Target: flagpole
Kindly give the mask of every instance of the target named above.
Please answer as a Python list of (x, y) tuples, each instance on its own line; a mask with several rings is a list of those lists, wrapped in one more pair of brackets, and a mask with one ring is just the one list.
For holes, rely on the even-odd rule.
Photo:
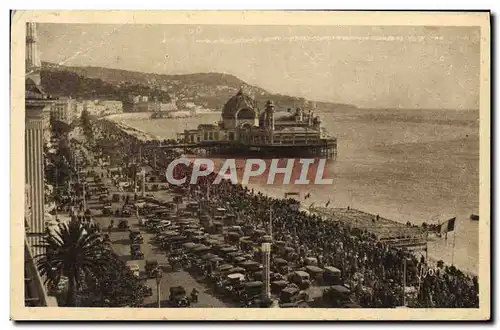
[(428, 262), (428, 235), (429, 235), (427, 231), (426, 236), (426, 241), (425, 256), (425, 262)]
[[(453, 233), (454, 232), (453, 240), (452, 255), (452, 261), (451, 263), (453, 267), (454, 264), (454, 254), (455, 246), (456, 230), (456, 224), (454, 229)], [(454, 222), (456, 223), (456, 221)]]
[(406, 258), (405, 256), (403, 263), (403, 306), (406, 306), (406, 297), (405, 293), (406, 283), (406, 266), (407, 266), (406, 262)]

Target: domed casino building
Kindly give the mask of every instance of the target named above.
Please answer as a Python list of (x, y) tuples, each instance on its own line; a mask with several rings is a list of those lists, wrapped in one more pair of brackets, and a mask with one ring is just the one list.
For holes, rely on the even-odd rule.
[(327, 135), (321, 124), (321, 119), (310, 109), (306, 114), (300, 107), (293, 111), (289, 109), (285, 111), (281, 110), (270, 100), (264, 103), (261, 111), (257, 102), (241, 89), (227, 101), (223, 107), (219, 124), (200, 124), (197, 129), (189, 129), (177, 135), (179, 142), (192, 147), (196, 145), (212, 154), (227, 154), (256, 153), (261, 155), (280, 156), (299, 156), (303, 155), (316, 156), (336, 157), (337, 144), (336, 139)]
[(256, 101), (244, 93), (242, 89), (240, 89), (237, 94), (230, 98), (226, 103), (223, 108), (221, 117), (224, 128), (229, 129), (244, 128), (257, 127), (259, 124), (258, 120), (259, 116), (259, 112)]

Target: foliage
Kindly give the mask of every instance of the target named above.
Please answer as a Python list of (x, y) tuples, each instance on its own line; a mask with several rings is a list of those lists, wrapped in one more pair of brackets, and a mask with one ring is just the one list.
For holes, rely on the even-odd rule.
[(90, 117), (90, 115), (87, 110), (83, 110), (81, 114), (80, 123), (85, 135), (87, 138), (91, 138), (93, 136), (92, 127), (92, 123)]
[(56, 230), (48, 232), (44, 240), (46, 247), (46, 253), (38, 256), (37, 267), (41, 275), (46, 277), (46, 282), (53, 287), (58, 285), (62, 276), (67, 277), (69, 285), (66, 300), (66, 306), (76, 306), (76, 294), (82, 283), (82, 276), (88, 276), (99, 273), (104, 267), (105, 263), (102, 257), (102, 246), (100, 242), (99, 236), (94, 233), (89, 233), (85, 230), (85, 226), (76, 219), (72, 219), (69, 223), (60, 223)]
[(57, 231), (48, 232), (45, 241), (47, 248), (46, 253), (38, 256), (37, 267), (41, 275), (46, 276), (49, 287), (56, 287), (63, 276), (67, 277), (69, 285), (65, 306), (75, 306), (78, 299), (78, 307), (111, 307), (138, 306), (142, 305), (147, 290), (134, 275), (124, 261), (120, 260), (119, 256), (109, 249), (109, 244), (104, 244), (98, 235), (100, 228), (96, 224), (82, 223), (74, 219), (67, 224), (59, 224)]
[(70, 125), (64, 122), (57, 120), (52, 116), (50, 118), (50, 122), (52, 134), (55, 138), (67, 137), (67, 136), (71, 129)]
[(126, 307), (124, 306), (137, 307), (143, 304), (146, 288), (142, 285), (139, 279), (135, 277), (129, 267), (113, 252), (109, 250), (104, 253), (106, 263), (106, 267), (100, 272), (94, 275), (92, 280), (87, 282), (87, 288), (79, 295), (81, 305), (85, 307)]
[(67, 143), (66, 139), (63, 138), (59, 140), (58, 147), (54, 148), (56, 152), (49, 152), (46, 149), (44, 153), (45, 163), (44, 169), (45, 173), (45, 178), (48, 184), (50, 184), (56, 188), (57, 187), (65, 185), (70, 179), (73, 174), (73, 169), (70, 164), (71, 160), (71, 152)]

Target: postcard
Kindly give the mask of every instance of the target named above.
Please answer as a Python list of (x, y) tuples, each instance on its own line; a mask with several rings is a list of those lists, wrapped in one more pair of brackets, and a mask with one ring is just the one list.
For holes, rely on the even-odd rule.
[(15, 320), (488, 320), (490, 316), (490, 12), (186, 11), (13, 11), (11, 23), (11, 183), (11, 318)]

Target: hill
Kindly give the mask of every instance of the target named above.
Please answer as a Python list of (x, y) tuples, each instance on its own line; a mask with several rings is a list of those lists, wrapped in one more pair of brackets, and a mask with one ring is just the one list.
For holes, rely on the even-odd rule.
[[(259, 105), (263, 105), (265, 101), (272, 100), (281, 108), (301, 106), (306, 100), (303, 98), (271, 93), (259, 87), (250, 85), (233, 75), (218, 73), (201, 73), (177, 75), (172, 75), (149, 73), (98, 67), (81, 67), (61, 66), (56, 64), (44, 62), (42, 66), (42, 84), (46, 91), (54, 96), (71, 96), (75, 98), (104, 98), (118, 100), (125, 100), (132, 95), (145, 95), (151, 97), (155, 97), (164, 102), (169, 102), (173, 93), (181, 103), (191, 102), (204, 107), (214, 109), (221, 109), (227, 100), (237, 92), (241, 86), (245, 86), (245, 92), (254, 96)], [(345, 105), (330, 103), (324, 103), (330, 108)]]

